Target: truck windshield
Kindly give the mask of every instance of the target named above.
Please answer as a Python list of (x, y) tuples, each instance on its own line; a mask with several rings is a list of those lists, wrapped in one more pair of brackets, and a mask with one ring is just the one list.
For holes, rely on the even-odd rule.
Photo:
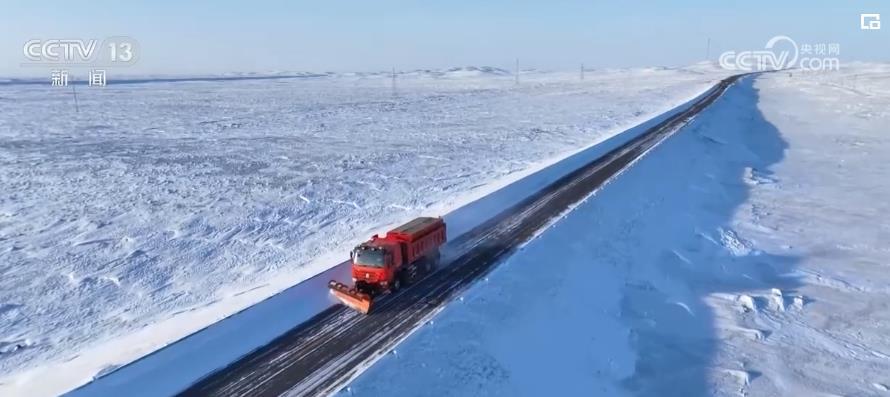
[(381, 249), (365, 249), (359, 248), (354, 251), (354, 263), (362, 266), (377, 267), (384, 267), (384, 251)]

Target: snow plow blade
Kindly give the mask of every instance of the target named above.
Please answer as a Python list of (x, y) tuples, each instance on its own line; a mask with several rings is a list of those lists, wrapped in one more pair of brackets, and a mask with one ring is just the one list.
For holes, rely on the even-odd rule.
[(329, 283), (329, 287), (332, 294), (345, 305), (364, 314), (368, 314), (371, 308), (372, 298), (370, 295), (349, 287), (342, 283), (332, 280)]

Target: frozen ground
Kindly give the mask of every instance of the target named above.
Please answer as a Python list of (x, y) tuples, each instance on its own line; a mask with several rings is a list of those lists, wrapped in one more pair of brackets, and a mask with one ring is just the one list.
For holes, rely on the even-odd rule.
[[(482, 68), (413, 72), (398, 78), (394, 97), (389, 76), (355, 74), (275, 80), (161, 82), (78, 89), (80, 113), (74, 113), (71, 92), (34, 85), (0, 85), (0, 189), (8, 193), (0, 198), (0, 391), (5, 395), (34, 389), (62, 391), (152, 351), (339, 262), (346, 249), (375, 230), (419, 214), (440, 213), (546, 164), (695, 96), (724, 74), (702, 67), (682, 69), (644, 69), (589, 72), (583, 82), (573, 74), (526, 72), (518, 88), (507, 72)], [(137, 332), (143, 337), (126, 339)]]
[(705, 113), (527, 245), (355, 381), (341, 394), (360, 396), (524, 395), (765, 396), (890, 396), (890, 220), (890, 141), (885, 127), (890, 123), (890, 65), (854, 64), (841, 73), (814, 75), (780, 73), (744, 80)]

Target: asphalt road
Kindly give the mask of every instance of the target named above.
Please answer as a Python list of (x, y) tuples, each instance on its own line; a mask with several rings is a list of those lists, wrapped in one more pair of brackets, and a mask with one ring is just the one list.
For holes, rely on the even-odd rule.
[(633, 140), (575, 171), (449, 244), (461, 253), (440, 270), (411, 286), (379, 300), (370, 315), (362, 315), (342, 306), (330, 308), (307, 322), (225, 368), (208, 376), (180, 394), (184, 396), (234, 396), (327, 395), (341, 388), (377, 358), (389, 351), (412, 331), (436, 314), (450, 299), (491, 270), (494, 266), (572, 205), (584, 199), (627, 166), (688, 122), (692, 117), (719, 98), (740, 76), (734, 76), (724, 80), (689, 109), (664, 120)]

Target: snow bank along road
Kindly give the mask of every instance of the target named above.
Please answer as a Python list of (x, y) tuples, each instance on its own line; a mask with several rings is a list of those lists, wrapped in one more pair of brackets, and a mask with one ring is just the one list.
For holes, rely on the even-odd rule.
[(415, 329), (434, 315), (450, 298), (491, 269), (499, 260), (529, 239), (556, 216), (587, 196), (661, 141), (722, 95), (740, 76), (734, 76), (723, 80), (712, 90), (687, 110), (665, 120), (637, 138), (579, 169), (451, 243), (451, 249), (458, 254), (447, 266), (411, 287), (381, 299), (372, 315), (364, 316), (340, 306), (332, 307), (271, 343), (197, 383), (180, 395), (187, 396), (242, 396), (321, 395), (334, 392), (406, 337)]

